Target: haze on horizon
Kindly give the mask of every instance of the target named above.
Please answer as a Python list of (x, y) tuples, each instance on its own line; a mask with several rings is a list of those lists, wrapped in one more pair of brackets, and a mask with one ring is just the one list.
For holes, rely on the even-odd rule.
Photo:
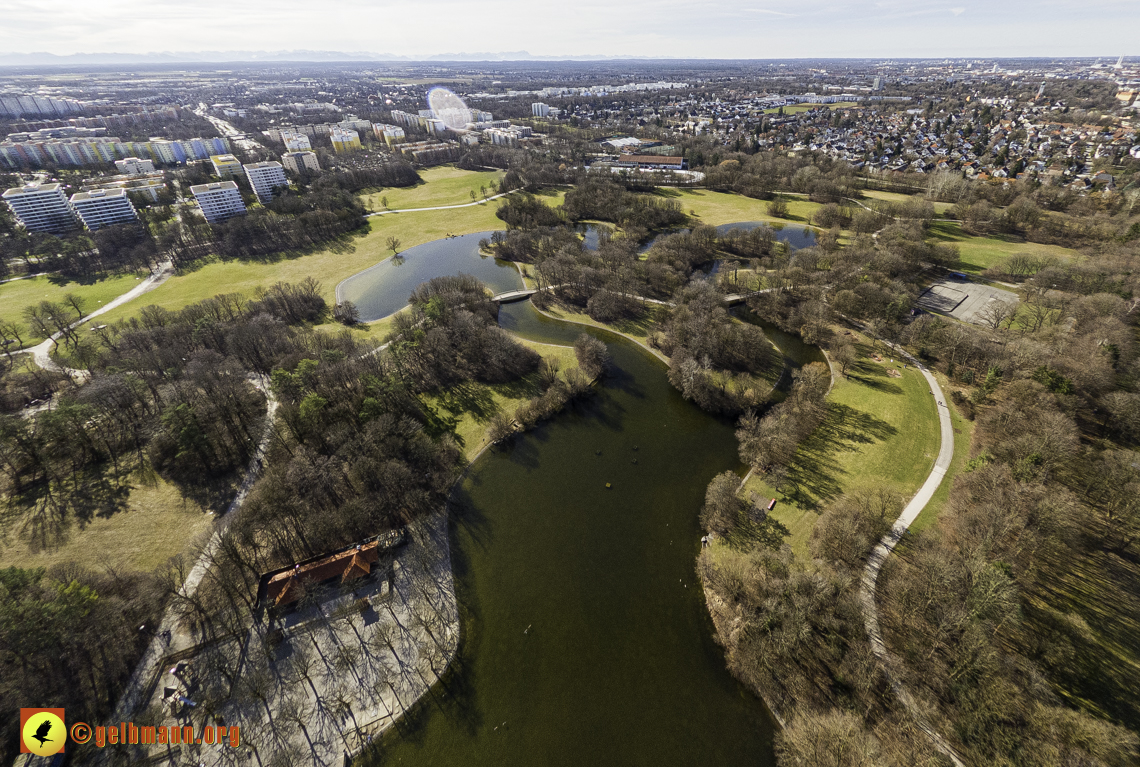
[(630, 56), (650, 58), (812, 58), (1110, 56), (1136, 53), (1136, 30), (1140, 28), (1140, 4), (1132, 0), (1011, 0), (997, 3), (966, 0), (803, 0), (793, 3), (768, 0), (632, 0), (618, 4), (596, 0), (567, 3), (544, 0), (486, 0), (478, 4), (456, 0), (420, 0), (416, 2), (341, 0), (334, 15), (300, 0), (239, 4), (210, 0), (187, 4), (165, 0), (115, 0), (86, 4), (57, 0), (9, 0), (0, 34), (0, 52), (48, 54), (232, 51), (324, 51), (381, 53), (407, 57), (524, 50), (535, 56)]

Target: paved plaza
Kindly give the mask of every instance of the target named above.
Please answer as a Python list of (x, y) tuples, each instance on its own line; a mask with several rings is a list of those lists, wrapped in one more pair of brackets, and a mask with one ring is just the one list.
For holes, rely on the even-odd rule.
[(933, 284), (918, 297), (917, 306), (925, 311), (947, 315), (965, 322), (975, 324), (985, 324), (982, 318), (985, 308), (998, 301), (1016, 305), (1019, 301), (1017, 294), (1010, 291), (971, 281), (966, 278), (950, 277)]

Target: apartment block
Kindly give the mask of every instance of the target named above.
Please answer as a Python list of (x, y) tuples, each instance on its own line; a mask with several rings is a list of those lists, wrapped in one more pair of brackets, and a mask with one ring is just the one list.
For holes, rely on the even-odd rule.
[(234, 216), (246, 214), (246, 208), (236, 183), (232, 181), (223, 181), (214, 183), (191, 186), (191, 192), (194, 196), (207, 221), (211, 223), (218, 223)]
[(539, 117), (544, 118), (549, 116), (550, 108), (546, 103), (536, 102), (532, 104), (532, 115), (535, 117)]
[(285, 130), (281, 130), (281, 139), (287, 151), (307, 151), (312, 149), (311, 142), (308, 136), (303, 133)]
[(338, 153), (362, 149), (359, 135), (356, 130), (337, 128), (333, 128), (330, 133), (330, 137), (334, 151)]
[(221, 178), (227, 178), (240, 175), (243, 171), (242, 163), (232, 154), (223, 154), (219, 155), (212, 155), (210, 158), (214, 174)]
[(138, 219), (137, 212), (128, 197), (126, 190), (121, 189), (95, 190), (76, 193), (70, 199), (71, 206), (87, 229), (94, 231), (106, 226), (127, 223), (135, 223)]
[(50, 184), (31, 184), (6, 190), (2, 197), (19, 222), (29, 231), (52, 232), (61, 232), (76, 228), (78, 222), (59, 183)]
[(321, 171), (316, 154), (310, 151), (300, 151), (298, 152), (288, 152), (282, 155), (282, 163), (284, 168), (297, 173), (301, 173), (305, 170), (315, 172)]
[(116, 160), (115, 165), (121, 174), (132, 175), (139, 175), (147, 173), (153, 173), (155, 169), (153, 161), (146, 159), (142, 159), (135, 157), (129, 157), (121, 160)]
[(287, 187), (288, 183), (281, 163), (273, 161), (267, 161), (243, 165), (244, 170), (249, 181), (260, 202), (265, 203), (271, 201), (274, 195), (274, 190), (280, 187)]

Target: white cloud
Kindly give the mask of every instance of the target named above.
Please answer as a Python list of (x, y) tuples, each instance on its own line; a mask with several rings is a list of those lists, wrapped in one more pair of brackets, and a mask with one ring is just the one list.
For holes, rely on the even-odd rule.
[(796, 14), (760, 8), (743, 8), (742, 11), (750, 13), (764, 14), (785, 17), (795, 17)]
[(952, 14), (956, 16), (959, 16), (964, 13), (966, 9), (962, 7), (956, 7), (949, 9)]

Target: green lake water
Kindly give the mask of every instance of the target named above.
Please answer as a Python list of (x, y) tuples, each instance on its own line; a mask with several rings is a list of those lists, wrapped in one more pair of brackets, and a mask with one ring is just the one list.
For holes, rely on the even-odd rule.
[(694, 570), (701, 532), (697, 518), (707, 484), (717, 472), (740, 468), (732, 424), (709, 416), (681, 398), (666, 380), (664, 365), (635, 345), (612, 334), (548, 319), (525, 302), (502, 306), (499, 323), (516, 333), (540, 341), (568, 344), (585, 330), (608, 342), (615, 370), (595, 395), (502, 449), (482, 454), (457, 491), (452, 516), (452, 554), (463, 624), (460, 652), (446, 678), (362, 761), (376, 765), (576, 765), (773, 765), (773, 724), (764, 704), (729, 676)]

